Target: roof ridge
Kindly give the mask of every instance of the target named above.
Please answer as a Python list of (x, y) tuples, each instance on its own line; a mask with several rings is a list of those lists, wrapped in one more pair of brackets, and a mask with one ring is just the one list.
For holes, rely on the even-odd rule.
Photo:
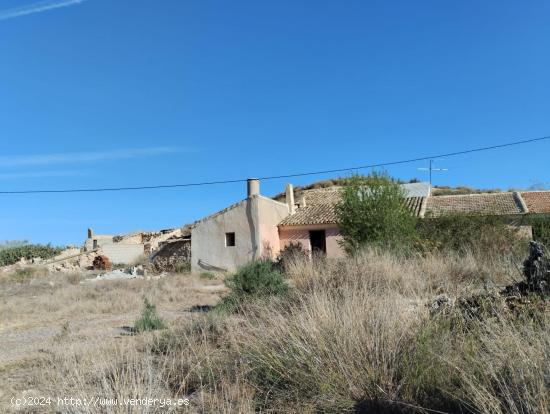
[(550, 195), (550, 190), (520, 190), (517, 192), (524, 193), (549, 193)]
[(514, 197), (521, 207), (523, 211), (525, 214), (529, 213), (529, 209), (527, 205), (523, 199), (521, 195), (521, 193), (516, 191), (516, 192), (512, 193), (514, 194)]
[(514, 191), (502, 191), (500, 192), (493, 192), (479, 193), (461, 194), (457, 194), (435, 195), (430, 195), (429, 198), (442, 199), (440, 198), (462, 197), (484, 196), (490, 196), (503, 195), (512, 194), (516, 192)]

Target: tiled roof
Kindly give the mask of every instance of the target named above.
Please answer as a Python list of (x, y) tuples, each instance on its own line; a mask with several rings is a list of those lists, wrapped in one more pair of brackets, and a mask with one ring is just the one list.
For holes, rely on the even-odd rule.
[(425, 217), (437, 217), (449, 214), (512, 215), (525, 213), (520, 197), (517, 193), (507, 192), (509, 193), (492, 193), (464, 195), (435, 196), (427, 198)]
[(330, 204), (335, 205), (340, 201), (341, 197), (342, 187), (333, 186), (324, 188), (307, 190), (302, 191), (298, 191), (295, 196), (295, 201), (298, 202), (302, 196), (305, 196), (306, 205), (326, 204)]
[[(535, 191), (533, 192), (520, 192), (491, 193), (422, 197), (408, 197), (405, 202), (415, 217), (438, 217), (450, 214), (491, 215), (515, 215), (529, 213), (550, 213), (550, 191)], [(280, 223), (281, 226), (291, 226), (325, 224), (335, 224), (337, 220), (334, 208), (341, 198), (341, 187), (329, 187), (325, 188), (306, 190), (297, 193), (295, 200), (299, 203), (302, 193), (305, 197), (306, 206), (297, 209), (295, 214), (289, 216)]]
[(284, 226), (310, 225), (317, 224), (332, 224), (336, 223), (335, 204), (313, 204), (315, 205), (310, 205), (297, 209), (295, 213), (286, 217), (279, 225)]
[(533, 191), (531, 192), (520, 192), (521, 196), (525, 202), (530, 213), (550, 213), (550, 191)]
[[(341, 200), (341, 187), (329, 187), (327, 188), (307, 190), (300, 193), (305, 196), (306, 206), (298, 208), (295, 213), (285, 218), (279, 225), (284, 226), (315, 225), (318, 224), (335, 224), (337, 220), (335, 209), (336, 204)], [(422, 208), (423, 197), (411, 197), (406, 199), (406, 204), (411, 210), (415, 216), (419, 216)], [(299, 201), (301, 195), (297, 196), (296, 201)]]

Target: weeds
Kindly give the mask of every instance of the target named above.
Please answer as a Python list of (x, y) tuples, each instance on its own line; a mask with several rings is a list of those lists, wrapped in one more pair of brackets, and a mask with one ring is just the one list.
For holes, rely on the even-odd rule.
[(37, 269), (33, 267), (17, 267), (13, 272), (10, 277), (14, 282), (19, 283), (25, 283), (27, 282), (35, 276), (37, 272)]
[(252, 262), (239, 269), (236, 274), (226, 279), (225, 282), (231, 291), (221, 302), (217, 307), (217, 311), (222, 311), (230, 312), (236, 309), (240, 305), (248, 301), (269, 296), (283, 295), (287, 292), (288, 286), (282, 274), (273, 268), (273, 264), (269, 261), (260, 261)]
[(61, 328), (59, 332), (54, 336), (54, 341), (56, 342), (60, 342), (64, 340), (69, 337), (70, 331), (70, 325), (69, 321), (65, 321), (61, 326)]
[(141, 315), (139, 319), (135, 322), (134, 326), (134, 330), (139, 333), (140, 332), (150, 331), (162, 329), (166, 327), (164, 322), (157, 313), (156, 307), (154, 304), (150, 303), (148, 299), (144, 297), (143, 302), (143, 307)]
[(212, 280), (216, 279), (216, 275), (214, 273), (208, 272), (201, 272), (199, 276), (200, 276), (201, 279), (206, 280)]

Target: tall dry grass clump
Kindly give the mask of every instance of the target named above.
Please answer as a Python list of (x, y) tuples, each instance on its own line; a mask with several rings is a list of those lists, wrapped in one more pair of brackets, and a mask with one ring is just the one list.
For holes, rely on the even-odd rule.
[[(142, 343), (126, 340), (119, 343), (93, 341), (88, 344), (64, 342), (57, 345), (45, 360), (40, 380), (44, 385), (43, 392), (52, 398), (58, 411), (64, 413), (117, 413), (140, 412), (160, 413), (177, 411), (175, 407), (145, 406), (132, 406), (124, 401), (130, 399), (159, 398), (173, 398), (172, 394), (166, 386), (159, 363)], [(81, 399), (82, 403), (58, 403), (59, 399), (70, 397)]]
[[(366, 250), (350, 259), (310, 261), (300, 257), (285, 263), (285, 273), (291, 287), (286, 295), (247, 297), (235, 313), (214, 312), (194, 317), (161, 333), (143, 337), (133, 349), (109, 353), (109, 362), (93, 370), (91, 357), (64, 357), (49, 368), (57, 373), (51, 387), (67, 392), (85, 389), (92, 394), (123, 395), (166, 395), (190, 398), (191, 405), (197, 412), (218, 413), (284, 412), (289, 413), (403, 413), (416, 412), (545, 414), (549, 412), (550, 345), (548, 301), (535, 296), (512, 303), (490, 292), (491, 283), (509, 282), (519, 277), (516, 264), (506, 259), (481, 260), (473, 254), (435, 254), (427, 256), (408, 256), (377, 250)], [(430, 306), (438, 295), (445, 295), (448, 304), (436, 311)], [(459, 297), (475, 298), (462, 302)]]

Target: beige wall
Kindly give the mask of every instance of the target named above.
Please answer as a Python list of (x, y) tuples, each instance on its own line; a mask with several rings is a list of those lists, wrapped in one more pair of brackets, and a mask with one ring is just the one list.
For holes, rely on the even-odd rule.
[(309, 230), (325, 230), (326, 234), (326, 241), (327, 257), (341, 257), (345, 256), (345, 252), (339, 244), (341, 237), (340, 232), (338, 227), (333, 225), (326, 226), (322, 225), (313, 225), (309, 226), (302, 226), (282, 227), (279, 229), (279, 233), (281, 248), (291, 243), (300, 243), (305, 251), (311, 251), (309, 235)]
[[(191, 266), (193, 271), (210, 270), (225, 270), (232, 271), (240, 265), (252, 260), (256, 252), (256, 243), (253, 236), (256, 232), (256, 219), (257, 201), (253, 199), (246, 199), (226, 211), (216, 215), (196, 224), (191, 233)], [(225, 234), (229, 232), (235, 233), (235, 246), (225, 246)]]
[(97, 239), (97, 247), (100, 247), (109, 244), (113, 244), (113, 236), (111, 235), (95, 235), (91, 238), (87, 238), (85, 242), (84, 247), (86, 251), (90, 251), (93, 250), (93, 241)]
[(116, 243), (114, 244), (107, 244), (102, 246), (101, 250), (104, 255), (108, 257), (110, 261), (114, 264), (130, 264), (136, 261), (141, 258), (144, 254), (144, 246), (141, 244), (128, 244)]
[[(253, 260), (278, 253), (279, 249), (279, 241), (277, 225), (288, 213), (288, 207), (284, 204), (259, 195), (257, 195), (242, 201), (224, 211), (204, 219), (193, 227), (191, 235), (191, 265), (193, 271), (202, 271), (206, 270), (215, 271), (219, 270), (234, 271), (239, 267)], [(235, 233), (235, 246), (225, 246), (225, 234), (229, 232)]]

